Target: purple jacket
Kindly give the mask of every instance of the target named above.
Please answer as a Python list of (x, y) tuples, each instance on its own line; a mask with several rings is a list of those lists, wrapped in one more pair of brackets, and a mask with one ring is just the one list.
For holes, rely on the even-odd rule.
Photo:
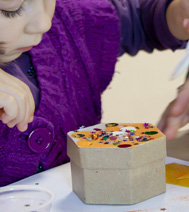
[[(174, 50), (183, 46), (183, 43), (172, 37), (168, 30), (166, 25), (164, 12), (166, 7), (170, 0), (161, 1), (157, 0), (110, 0), (57, 0), (57, 5), (51, 30), (45, 34), (41, 43), (30, 51), (32, 62), (37, 74), (37, 79), (39, 83), (40, 93), (40, 101), (35, 113), (34, 121), (29, 126), (28, 130), (22, 133), (18, 131), (16, 127), (10, 129), (5, 125), (0, 122), (0, 186), (6, 185), (34, 174), (69, 161), (69, 159), (66, 154), (66, 135), (68, 131), (74, 130), (83, 125), (88, 126), (100, 122), (101, 116), (101, 94), (110, 82), (112, 78), (117, 57), (121, 48), (133, 55), (137, 53), (138, 50), (143, 49), (150, 52), (155, 48), (161, 49), (170, 48)], [(120, 31), (124, 37), (120, 40)]]
[(34, 121), (29, 126), (28, 130), (23, 133), (18, 131), (16, 128), (10, 129), (5, 125), (0, 122), (0, 186), (6, 185), (26, 177), (61, 164), (69, 160), (66, 154), (66, 136), (68, 131), (77, 129), (82, 125), (86, 126), (95, 124), (100, 122), (101, 114), (101, 93), (106, 88), (112, 77), (119, 50), (120, 35), (119, 32), (119, 20), (116, 11), (109, 1), (97, 0), (72, 0), (66, 1), (58, 0), (52, 27), (50, 31), (44, 35), (42, 42), (30, 52), (33, 64), (36, 71), (40, 89), (40, 102), (35, 114)]

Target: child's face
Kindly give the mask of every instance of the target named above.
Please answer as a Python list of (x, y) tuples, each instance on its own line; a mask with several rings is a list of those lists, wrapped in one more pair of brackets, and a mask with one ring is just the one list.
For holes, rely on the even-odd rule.
[(28, 51), (31, 47), (36, 45), (40, 43), (43, 34), (49, 30), (51, 26), (51, 21), (54, 13), (55, 5), (56, 0), (0, 0), (0, 62), (5, 62), (3, 63), (9, 62), (19, 57), (24, 51)]

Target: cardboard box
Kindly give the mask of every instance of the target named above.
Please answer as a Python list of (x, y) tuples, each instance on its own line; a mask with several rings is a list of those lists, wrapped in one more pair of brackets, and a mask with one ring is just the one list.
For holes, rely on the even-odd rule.
[(156, 127), (151, 124), (144, 123), (138, 124), (122, 124), (111, 123), (107, 124), (101, 124), (86, 128), (80, 129), (77, 131), (68, 132), (67, 139), (68, 146), (67, 151), (71, 161), (72, 181), (73, 190), (83, 202), (90, 204), (134, 204), (155, 196), (160, 194), (166, 191), (165, 174), (166, 141), (165, 136)]

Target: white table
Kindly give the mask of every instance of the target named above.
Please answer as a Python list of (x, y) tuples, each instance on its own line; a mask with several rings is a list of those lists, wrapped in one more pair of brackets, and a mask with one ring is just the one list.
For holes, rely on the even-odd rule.
[[(189, 212), (189, 188), (171, 185), (167, 184), (167, 189), (166, 193), (160, 195), (140, 203), (133, 205), (88, 205), (83, 203), (72, 190), (71, 176), (70, 163), (68, 163), (44, 172), (35, 175), (15, 183), (12, 185), (32, 185), (39, 184), (39, 186), (45, 187), (53, 191), (56, 197), (53, 203), (52, 207), (51, 212), (121, 212), (141, 210), (141, 212), (161, 212), (165, 208), (167, 212)], [(166, 164), (174, 162), (179, 163), (185, 165), (189, 165), (189, 162), (184, 161), (173, 158), (167, 157), (166, 160)]]

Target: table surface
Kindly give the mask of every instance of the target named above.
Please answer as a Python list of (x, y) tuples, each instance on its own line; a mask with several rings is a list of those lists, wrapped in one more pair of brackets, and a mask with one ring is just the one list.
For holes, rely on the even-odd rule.
[[(55, 199), (52, 206), (51, 212), (124, 212), (128, 211), (153, 212), (165, 211), (172, 212), (189, 212), (189, 188), (166, 184), (166, 192), (162, 194), (142, 202), (134, 205), (89, 205), (82, 202), (72, 190), (71, 174), (70, 163), (68, 163), (58, 167), (48, 170), (25, 179), (11, 185), (32, 185), (41, 186), (49, 189), (55, 193)], [(172, 163), (174, 162), (185, 165), (189, 165), (189, 162), (181, 160), (175, 158), (167, 157), (166, 160), (166, 164)]]

